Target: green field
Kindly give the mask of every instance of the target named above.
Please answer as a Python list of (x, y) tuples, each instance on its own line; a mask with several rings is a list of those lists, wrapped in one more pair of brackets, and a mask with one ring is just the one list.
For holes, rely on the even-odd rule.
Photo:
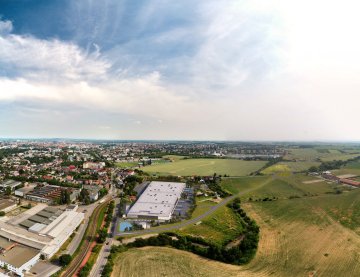
[(287, 176), (278, 175), (270, 176), (257, 176), (233, 178), (223, 178), (221, 184), (224, 189), (234, 194), (241, 193), (240, 198), (247, 201), (250, 197), (254, 199), (268, 197), (287, 198), (294, 196), (303, 197), (324, 194), (333, 193), (337, 185), (333, 184), (329, 184), (324, 181), (313, 183), (304, 183), (304, 182), (313, 180), (314, 178), (299, 174), (295, 174)]
[(221, 245), (226, 241), (235, 239), (242, 231), (241, 219), (229, 208), (225, 206), (220, 209), (210, 216), (201, 221), (201, 224), (195, 225), (191, 225), (185, 228), (179, 230), (178, 233), (182, 235), (187, 235), (198, 236), (203, 238), (211, 242), (215, 242)]
[[(168, 248), (149, 247), (142, 249), (132, 249), (118, 256), (115, 265), (113, 276), (251, 276), (325, 276), (329, 277), (346, 276), (360, 276), (360, 188), (340, 194), (326, 194), (326, 183), (302, 184), (310, 178), (303, 176), (297, 175), (290, 179), (266, 177), (226, 179), (223, 185), (235, 192), (247, 191), (248, 188), (257, 188), (259, 190), (251, 193), (259, 196), (270, 192), (279, 196), (288, 195), (299, 189), (306, 191), (313, 191), (314, 186), (322, 195), (289, 199), (282, 199), (275, 201), (255, 201), (243, 203), (243, 207), (251, 217), (256, 220), (261, 229), (260, 236), (259, 248), (255, 257), (249, 264), (242, 266), (232, 266), (199, 257), (194, 254)], [(180, 232), (187, 233), (213, 239), (213, 241), (221, 241), (231, 234), (232, 230), (231, 225), (236, 222), (225, 209), (206, 220), (197, 230), (194, 225)], [(250, 183), (255, 180), (255, 185)]]
[(321, 162), (292, 162), (288, 161), (290, 162), (280, 162), (269, 167), (260, 172), (266, 174), (271, 174), (279, 172), (302, 172), (308, 170), (310, 167), (315, 166), (319, 166)]
[(350, 174), (359, 175), (360, 177), (360, 162), (352, 162), (350, 163), (349, 163), (345, 166), (338, 170), (333, 170), (332, 172), (336, 175)]
[(322, 161), (343, 160), (347, 160), (355, 157), (360, 156), (360, 150), (345, 151), (340, 149), (322, 148), (293, 148), (287, 149), (288, 153), (285, 157), (286, 160), (307, 161), (313, 162), (321, 160)]
[(116, 163), (116, 167), (123, 168), (130, 168), (138, 166), (138, 163), (136, 162), (119, 162), (121, 163)]
[(165, 164), (153, 165), (142, 168), (143, 171), (150, 173), (162, 175), (189, 176), (195, 175), (206, 176), (212, 175), (215, 173), (219, 175), (238, 176), (246, 176), (262, 167), (267, 163), (264, 161), (247, 161), (232, 159), (180, 159)]

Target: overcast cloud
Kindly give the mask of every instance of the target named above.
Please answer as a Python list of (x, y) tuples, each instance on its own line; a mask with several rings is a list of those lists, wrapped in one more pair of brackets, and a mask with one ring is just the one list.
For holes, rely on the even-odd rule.
[(356, 13), (360, 5), (355, 1), (253, 1), (167, 1), (163, 0), (143, 1), (47, 1), (27, 1), (24, 5), (8, 0), (0, 0), (0, 137), (64, 137), (118, 139), (275, 140), (360, 140), (360, 130), (358, 126), (360, 95), (360, 39), (357, 34), (360, 20)]

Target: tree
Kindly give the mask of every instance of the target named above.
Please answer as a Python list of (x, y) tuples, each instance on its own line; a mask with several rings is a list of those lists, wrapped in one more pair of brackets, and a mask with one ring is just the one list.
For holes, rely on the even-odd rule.
[(5, 216), (5, 212), (4, 211), (0, 211), (0, 216)]
[(90, 198), (89, 193), (87, 189), (82, 189), (80, 193), (78, 198), (80, 198), (78, 199), (87, 205), (90, 204)]
[(5, 191), (5, 195), (11, 195), (12, 191), (10, 187), (6, 187)]
[(67, 254), (64, 254), (60, 256), (59, 261), (61, 266), (65, 266), (69, 264), (70, 264), (70, 263), (72, 259), (71, 255)]
[(104, 228), (99, 231), (97, 242), (98, 241), (100, 243), (106, 242), (104, 241), (106, 240), (108, 233), (107, 235), (107, 230)]

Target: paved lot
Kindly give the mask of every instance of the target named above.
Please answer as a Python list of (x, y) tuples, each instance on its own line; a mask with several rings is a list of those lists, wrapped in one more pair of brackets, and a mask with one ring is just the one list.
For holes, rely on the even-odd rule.
[(61, 269), (61, 267), (50, 263), (45, 261), (38, 261), (30, 270), (30, 271), (25, 274), (26, 277), (33, 276), (46, 277), (50, 276), (56, 272)]

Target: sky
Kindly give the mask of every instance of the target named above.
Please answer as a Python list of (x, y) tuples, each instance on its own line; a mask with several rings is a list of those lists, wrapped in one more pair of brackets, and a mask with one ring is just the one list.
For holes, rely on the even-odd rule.
[(55, 138), (201, 140), (360, 141), (360, 38), (358, 34), (360, 2), (353, 0), (305, 0), (301, 1), (283, 0), (181, 0), (102, 0), (0, 0), (0, 137), (33, 138)]

